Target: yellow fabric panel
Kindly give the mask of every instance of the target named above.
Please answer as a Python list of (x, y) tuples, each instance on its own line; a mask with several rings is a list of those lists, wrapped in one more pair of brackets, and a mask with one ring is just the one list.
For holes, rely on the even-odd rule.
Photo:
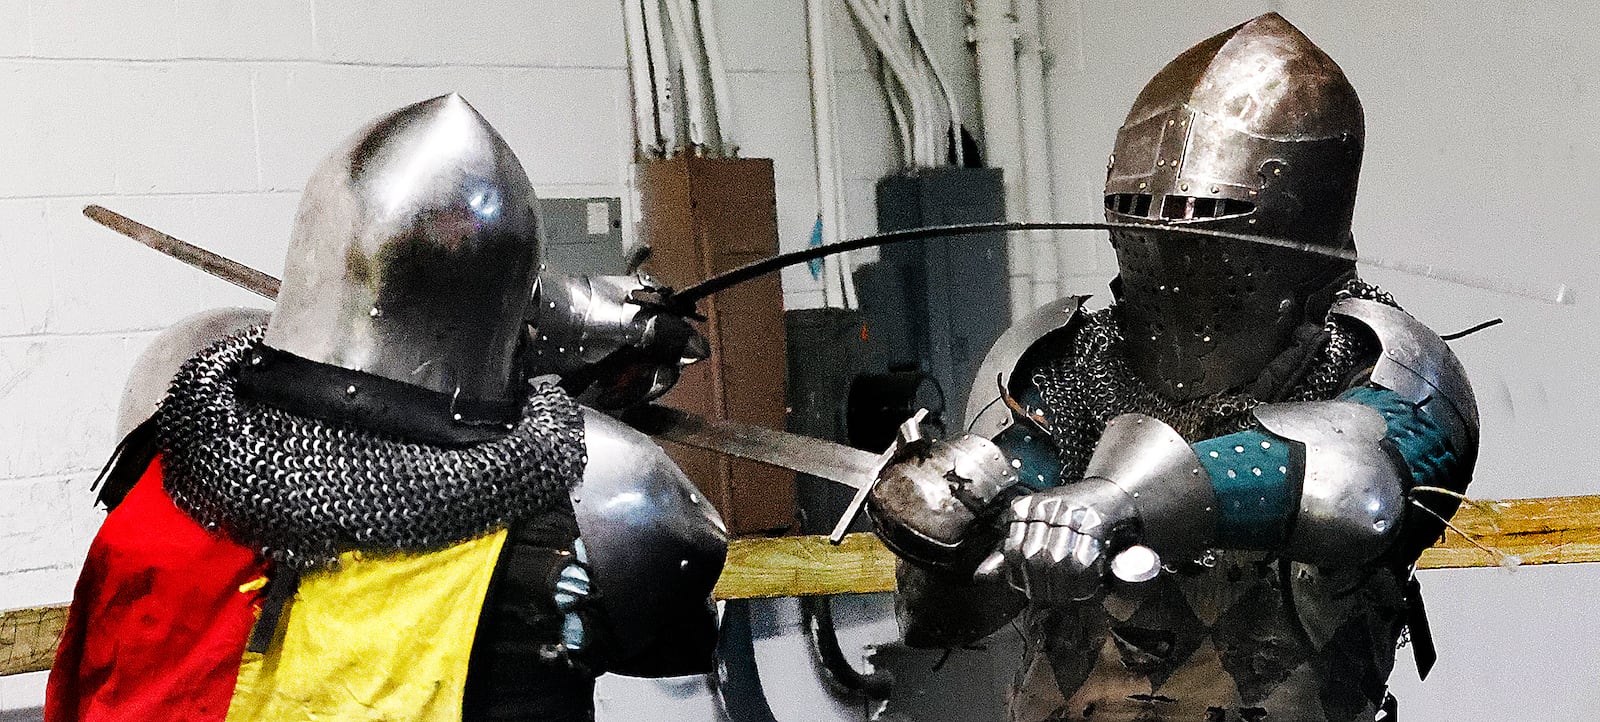
[(337, 569), (306, 574), (284, 614), (277, 637), (266, 655), (245, 651), (227, 721), (334, 720), (344, 721), (459, 720), (470, 654), (481, 609), (506, 533), (501, 531), (436, 552), (419, 555), (342, 555)]

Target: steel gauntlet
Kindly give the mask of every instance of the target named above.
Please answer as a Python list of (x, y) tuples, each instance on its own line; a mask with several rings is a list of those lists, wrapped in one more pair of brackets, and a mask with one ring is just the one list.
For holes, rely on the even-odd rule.
[(660, 303), (669, 290), (645, 274), (609, 276), (541, 274), (528, 315), (528, 341), (524, 353), (530, 376), (553, 373), (562, 376), (563, 386), (575, 394), (591, 390), (584, 402), (603, 408), (618, 408), (653, 400), (676, 384), (682, 367), (710, 356), (707, 341), (686, 318)]
[(931, 568), (969, 572), (992, 549), (1000, 534), (994, 517), (1005, 508), (993, 502), (1017, 485), (1017, 471), (1000, 448), (989, 440), (967, 434), (949, 441), (922, 438), (913, 426), (903, 426), (889, 463), (884, 467), (867, 499), (867, 508), (879, 536), (896, 553), (911, 562)]

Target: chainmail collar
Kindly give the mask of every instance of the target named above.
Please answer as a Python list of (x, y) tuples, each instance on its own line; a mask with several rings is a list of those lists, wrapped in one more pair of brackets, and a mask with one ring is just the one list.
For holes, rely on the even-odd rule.
[[(1032, 379), (1041, 396), (1051, 436), (1063, 464), (1062, 479), (1069, 480), (1080, 478), (1108, 420), (1120, 414), (1138, 412), (1163, 420), (1191, 442), (1244, 430), (1253, 424), (1252, 410), (1264, 403), (1331, 399), (1348, 386), (1354, 374), (1370, 363), (1379, 349), (1347, 321), (1329, 313), (1320, 328), (1313, 323), (1297, 331), (1296, 344), (1310, 349), (1289, 349), (1266, 373), (1284, 375), (1282, 379), (1263, 379), (1240, 390), (1233, 390), (1177, 402), (1148, 387), (1130, 368), (1116, 305), (1085, 315), (1065, 353), (1034, 372)], [(1354, 278), (1336, 294), (1335, 299), (1355, 297), (1396, 305), (1388, 293)], [(1276, 388), (1269, 397), (1259, 389)]]
[(274, 561), (299, 570), (330, 563), (343, 551), (414, 552), (440, 549), (569, 504), (567, 491), (580, 480), (586, 461), (582, 414), (575, 402), (553, 384), (532, 389), (518, 422), (501, 438), (457, 449), (412, 442), (348, 424), (301, 416), (241, 397), (237, 392), (240, 367), (249, 349), (263, 337), (262, 325), (217, 342), (184, 364), (156, 416), (165, 487), (177, 506), (209, 529), (221, 529)]

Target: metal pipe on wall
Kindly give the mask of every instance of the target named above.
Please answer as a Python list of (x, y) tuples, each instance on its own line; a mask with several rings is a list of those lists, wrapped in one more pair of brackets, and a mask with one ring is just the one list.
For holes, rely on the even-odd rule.
[[(832, 61), (830, 51), (829, 35), (831, 28), (830, 0), (806, 0), (809, 69), (817, 188), (818, 217), (822, 227), (822, 244), (834, 243), (842, 237), (843, 201), (840, 155), (836, 133), (837, 121), (834, 110)], [(848, 281), (849, 259), (842, 254), (830, 262), (838, 267), (836, 272), (825, 262), (822, 277), (825, 305), (852, 307), (854, 302), (852, 284)]]
[(687, 117), (689, 142), (694, 152), (702, 152), (713, 147), (712, 130), (708, 125), (706, 112), (707, 106), (702, 74), (703, 64), (698, 44), (693, 37), (692, 19), (694, 15), (688, 8), (688, 0), (666, 0), (667, 17), (678, 53), (684, 105)]
[(673, 81), (671, 59), (668, 52), (663, 19), (659, 0), (640, 0), (650, 60), (650, 68), (655, 90), (654, 96), (663, 144), (663, 156), (671, 156), (681, 148), (676, 92)]
[[(1053, 165), (1049, 135), (1048, 102), (1045, 89), (1039, 0), (1015, 0), (1018, 36), (1017, 70), (1022, 144), (1026, 151), (1022, 156), (1028, 220), (1042, 221), (1054, 219)], [(1034, 281), (1033, 303), (1038, 307), (1059, 297), (1058, 284), (1063, 276), (1059, 269), (1060, 246), (1054, 233), (1033, 237)]]
[(623, 0), (622, 6), (629, 75), (635, 137), (635, 158), (664, 152), (658, 105), (655, 100), (656, 94), (650, 71), (651, 61), (645, 28), (644, 11), (638, 0)]
[[(1028, 212), (1016, 51), (1016, 28), (1009, 0), (971, 0), (971, 36), (974, 46), (980, 97), (980, 111), (987, 165), (1002, 169), (1005, 190), (1006, 216), (1011, 219), (1023, 218)], [(1020, 234), (1009, 234), (1007, 245), (1010, 267), (1013, 317), (1018, 317), (1033, 308), (1032, 241)]]
[(726, 156), (737, 157), (738, 149), (733, 128), (734, 118), (732, 96), (717, 30), (712, 0), (691, 0), (696, 16), (710, 80), (714, 111), (721, 150)]

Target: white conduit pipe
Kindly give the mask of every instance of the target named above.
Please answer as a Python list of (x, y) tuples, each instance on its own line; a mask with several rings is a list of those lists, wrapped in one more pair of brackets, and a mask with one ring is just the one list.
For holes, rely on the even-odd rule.
[(931, 100), (926, 85), (920, 82), (913, 63), (891, 36), (886, 22), (867, 7), (864, 0), (845, 0), (856, 20), (864, 28), (899, 80), (906, 92), (912, 115), (916, 123), (913, 128), (914, 158), (916, 166), (927, 167), (934, 164), (932, 139), (927, 132), (916, 132), (932, 125), (929, 121)]
[[(1002, 168), (1007, 219), (1022, 219), (1027, 209), (1015, 47), (1015, 30), (1010, 13), (1010, 0), (974, 0), (972, 16), (974, 45), (979, 82), (981, 119), (984, 135), (987, 166)], [(1010, 269), (1013, 313), (1032, 309), (1031, 242), (1021, 234), (1012, 233), (1007, 242)]]
[(701, 150), (708, 148), (710, 135), (707, 124), (706, 107), (706, 95), (702, 82), (702, 71), (704, 64), (691, 35), (692, 12), (686, 12), (688, 0), (666, 0), (666, 10), (675, 45), (677, 49), (684, 92), (683, 101), (687, 114), (689, 140), (694, 149)]
[(670, 157), (681, 148), (675, 87), (673, 83), (671, 63), (663, 28), (660, 0), (640, 0), (643, 13), (652, 76), (655, 89), (655, 99), (663, 143), (663, 157)]
[(965, 163), (961, 132), (962, 123), (959, 105), (940, 65), (929, 51), (926, 42), (927, 35), (920, 25), (925, 12), (921, 0), (906, 0), (906, 12), (912, 36), (917, 48), (930, 70), (937, 86), (944, 99), (949, 121), (949, 137), (953, 147), (955, 165), (960, 168)]
[[(831, 21), (828, 5), (834, 0), (806, 0), (808, 46), (818, 213), (822, 226), (822, 240), (825, 245), (837, 242), (842, 235), (842, 181), (840, 175), (833, 93), (834, 84), (828, 37)], [(848, 268), (849, 262), (844, 253), (824, 260), (822, 277), (825, 306), (850, 305), (852, 300), (846, 295), (848, 286), (844, 281), (845, 271), (831, 272), (830, 264)]]
[(720, 142), (725, 155), (732, 157), (737, 157), (738, 148), (735, 138), (732, 96), (716, 26), (715, 15), (711, 0), (690, 0), (695, 10), (712, 87), (712, 96), (716, 121)]
[(634, 113), (635, 155), (641, 157), (662, 151), (662, 135), (655, 99), (655, 91), (651, 77), (649, 51), (645, 30), (644, 11), (638, 0), (623, 0), (622, 5), (632, 104)]
[[(912, 166), (930, 166), (942, 164), (943, 158), (938, 154), (937, 129), (940, 125), (936, 105), (929, 89), (932, 82), (914, 50), (915, 38), (909, 33), (909, 17), (906, 11), (904, 0), (882, 0), (884, 25), (892, 41), (910, 63), (910, 71), (914, 77), (908, 77), (898, 83), (900, 90), (909, 101), (910, 93), (908, 86), (916, 86), (926, 99), (926, 107), (911, 116), (913, 141), (924, 155), (920, 162)], [(895, 98), (893, 85), (886, 81), (885, 88), (891, 99)]]
[[(1038, 0), (1016, 0), (1019, 42), (1017, 67), (1022, 147), (1027, 150), (1022, 155), (1027, 211), (1025, 220), (1042, 221), (1054, 217), (1051, 153), (1048, 132), (1048, 106), (1044, 84), (1043, 51)], [(1034, 235), (1034, 304), (1042, 305), (1058, 298), (1058, 284), (1064, 280), (1060, 270), (1060, 246), (1054, 233)]]
[[(913, 145), (916, 134), (913, 128), (915, 121), (908, 116), (902, 97), (903, 91), (887, 61), (880, 61), (880, 80), (891, 111), (891, 117), (900, 141), (901, 156), (900, 169), (915, 168), (915, 150)], [(893, 13), (891, 9), (885, 8), (886, 13)], [(895, 31), (891, 20), (891, 31)], [(889, 18), (895, 17), (891, 14)]]

